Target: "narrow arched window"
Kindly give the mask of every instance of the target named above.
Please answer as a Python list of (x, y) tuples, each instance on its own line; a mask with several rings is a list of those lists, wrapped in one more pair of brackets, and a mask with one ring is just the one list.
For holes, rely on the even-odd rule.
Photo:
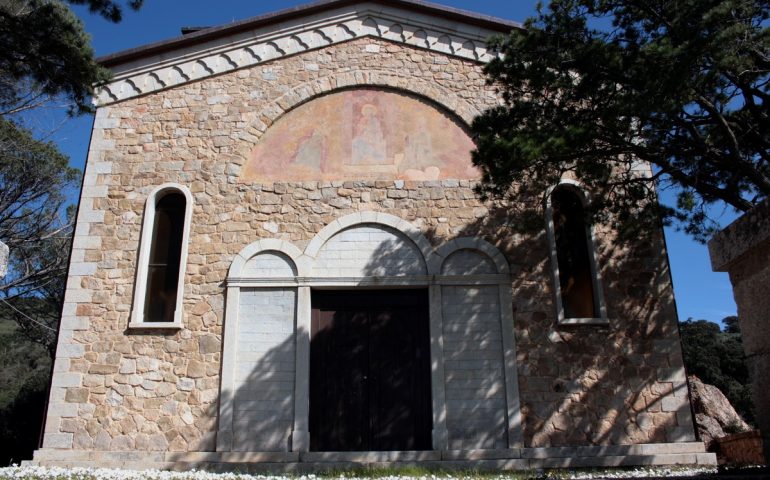
[(178, 291), (181, 250), (184, 224), (185, 198), (181, 193), (174, 192), (165, 195), (156, 202), (155, 215), (149, 261), (147, 285), (145, 293), (144, 316), (144, 322), (173, 322)]
[(130, 327), (161, 327), (168, 328), (181, 327), (183, 284), (187, 250), (187, 243), (191, 209), (191, 197), (188, 190), (181, 186), (163, 185), (150, 194), (146, 206), (137, 269), (134, 304)]
[(606, 317), (596, 265), (594, 248), (591, 230), (586, 222), (586, 214), (582, 196), (572, 186), (559, 186), (551, 192), (549, 202), (549, 235), (551, 243), (551, 257), (553, 265), (558, 316), (561, 323), (606, 323)]

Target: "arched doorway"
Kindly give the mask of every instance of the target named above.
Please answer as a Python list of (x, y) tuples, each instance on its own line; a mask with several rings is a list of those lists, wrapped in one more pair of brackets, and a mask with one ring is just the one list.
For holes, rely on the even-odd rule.
[[(245, 248), (234, 260), (228, 276), (219, 428), (217, 435), (217, 451), (292, 451), (463, 450), (508, 448), (521, 445), (521, 426), (513, 331), (511, 280), (506, 260), (493, 246), (477, 238), (456, 238), (435, 249), (413, 225), (397, 217), (378, 212), (361, 212), (338, 218), (322, 229), (302, 252), (284, 240), (263, 239)], [(254, 339), (245, 341), (242, 330)]]

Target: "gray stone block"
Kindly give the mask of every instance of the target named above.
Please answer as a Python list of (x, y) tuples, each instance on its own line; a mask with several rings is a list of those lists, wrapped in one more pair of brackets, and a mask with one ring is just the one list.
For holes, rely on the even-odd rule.
[(664, 412), (678, 412), (684, 405), (685, 407), (686, 397), (680, 397), (668, 396), (663, 398), (661, 403), (661, 407)]
[(719, 464), (718, 463), (717, 458), (715, 453), (707, 453), (703, 452), (705, 453), (700, 453), (696, 454), (697, 465), (701, 465), (715, 466)]
[(72, 448), (73, 438), (73, 433), (49, 433), (44, 436), (43, 444), (44, 448), (61, 449), (68, 449)]
[(513, 448), (509, 449), (472, 450), (447, 450), (442, 452), (441, 460), (448, 460), (452, 461), (459, 460), (478, 460), (501, 459), (515, 459), (521, 457), (521, 450), (517, 448)]
[(74, 403), (50, 403), (48, 409), (48, 417), (58, 417), (67, 418), (76, 417), (78, 413), (78, 405)]
[(695, 437), (692, 426), (680, 426), (678, 427), (668, 427), (666, 430), (666, 435), (669, 442), (693, 442), (695, 439)]
[(640, 453), (647, 455), (669, 454), (686, 453), (705, 453), (705, 445), (701, 442), (682, 442), (680, 443), (643, 444), (639, 446)]

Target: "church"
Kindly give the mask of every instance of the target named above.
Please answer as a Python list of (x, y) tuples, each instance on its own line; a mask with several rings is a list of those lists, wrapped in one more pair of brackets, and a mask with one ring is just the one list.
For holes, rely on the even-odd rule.
[(591, 196), (575, 178), (564, 178), (546, 197), (541, 233), (521, 234), (505, 201), (483, 201), (473, 189), (481, 175), (470, 160), (474, 144), (468, 129), (475, 116), (502, 101), (483, 73), (483, 64), (494, 56), (485, 40), (521, 27), (518, 23), (414, 0), (325, 0), (109, 55), (99, 60), (115, 74), (94, 99), (97, 107), (81, 193), (42, 445), (29, 463), (39, 465), (258, 471), (298, 471), (413, 464), (444, 468), (517, 469), (622, 465), (716, 464), (695, 436), (677, 328), (676, 312), (662, 231), (652, 231), (634, 247), (617, 247), (611, 226), (585, 224), (583, 212)]

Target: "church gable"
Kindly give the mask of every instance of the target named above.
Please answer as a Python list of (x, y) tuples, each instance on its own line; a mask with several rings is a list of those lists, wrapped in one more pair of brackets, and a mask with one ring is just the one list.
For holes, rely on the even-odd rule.
[[(98, 89), (96, 99), (97, 105), (105, 105), (163, 89), (181, 85), (222, 73), (262, 64), (299, 53), (365, 37), (373, 37), (479, 62), (487, 62), (494, 54), (487, 49), (486, 42), (491, 35), (505, 33), (512, 28), (520, 28), (518, 24), (433, 5), (421, 5), (408, 1), (378, 2), (354, 2), (337, 0), (315, 4), (218, 28), (207, 29), (182, 38), (102, 58), (104, 64), (115, 69), (115, 79)], [(380, 52), (372, 49), (372, 55)]]

